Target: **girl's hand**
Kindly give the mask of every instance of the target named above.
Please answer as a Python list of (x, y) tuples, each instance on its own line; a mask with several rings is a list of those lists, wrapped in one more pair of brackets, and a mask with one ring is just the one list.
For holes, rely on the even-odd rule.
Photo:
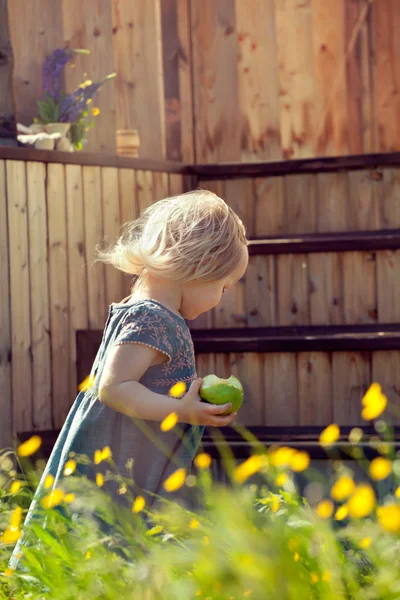
[(221, 427), (229, 425), (236, 417), (238, 413), (232, 413), (228, 415), (222, 415), (232, 407), (231, 403), (227, 403), (222, 405), (215, 405), (208, 403), (202, 401), (199, 395), (199, 390), (203, 379), (195, 379), (192, 383), (188, 391), (180, 401), (181, 405), (181, 409), (179, 412), (179, 417), (180, 421), (194, 425), (199, 425)]

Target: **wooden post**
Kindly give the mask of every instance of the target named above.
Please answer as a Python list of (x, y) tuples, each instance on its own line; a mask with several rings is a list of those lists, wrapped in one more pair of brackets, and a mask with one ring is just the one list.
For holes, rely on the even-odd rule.
[(4, 142), (4, 140), (13, 140), (16, 146), (16, 126), (14, 113), (13, 96), (13, 84), (12, 80), (13, 62), (12, 52), (9, 35), (8, 19), (7, 0), (0, 0), (0, 144), (15, 145), (10, 142)]

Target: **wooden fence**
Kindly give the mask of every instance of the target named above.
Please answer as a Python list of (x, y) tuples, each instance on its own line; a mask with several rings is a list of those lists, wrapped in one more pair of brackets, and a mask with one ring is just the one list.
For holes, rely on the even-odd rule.
[(66, 70), (67, 89), (71, 90), (82, 81), (83, 74), (94, 80), (114, 71), (118, 74), (117, 82), (105, 85), (97, 101), (101, 112), (89, 137), (88, 150), (115, 152), (115, 129), (136, 127), (139, 131), (142, 156), (195, 162), (248, 161), (396, 151), (400, 149), (399, 43), (400, 2), (393, 0), (177, 0), (8, 0), (10, 35), (14, 58), (15, 107), (18, 119), (27, 125), (36, 112), (36, 102), (41, 96), (41, 69), (47, 54), (58, 47), (89, 48), (91, 55), (78, 57), (75, 68)]

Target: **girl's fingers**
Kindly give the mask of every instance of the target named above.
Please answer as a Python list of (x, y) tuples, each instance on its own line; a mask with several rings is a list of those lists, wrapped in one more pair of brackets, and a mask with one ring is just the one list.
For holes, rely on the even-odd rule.
[(236, 418), (237, 414), (238, 413), (233, 413), (225, 417), (220, 417), (216, 416), (211, 420), (210, 421), (210, 425), (216, 427), (223, 427), (228, 425)]
[(209, 414), (214, 415), (218, 415), (222, 414), (226, 412), (232, 408), (232, 404), (231, 403), (227, 403), (222, 405), (215, 405), (203, 403), (205, 404), (204, 410)]

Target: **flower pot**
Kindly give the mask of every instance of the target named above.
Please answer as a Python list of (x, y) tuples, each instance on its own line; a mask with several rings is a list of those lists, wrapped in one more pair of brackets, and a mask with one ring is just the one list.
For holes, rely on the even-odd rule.
[(53, 150), (55, 145), (55, 140), (51, 138), (40, 138), (42, 139), (38, 139), (33, 146), (37, 149), (44, 150)]
[(66, 137), (67, 136), (69, 132), (71, 127), (71, 123), (50, 123), (45, 126), (45, 128), (46, 132), (50, 134), (56, 133), (60, 133), (62, 137)]
[(74, 152), (74, 147), (72, 143), (70, 142), (68, 138), (64, 137), (62, 137), (57, 141), (56, 145), (56, 149), (57, 151), (68, 152)]
[(134, 157), (138, 157), (139, 153), (140, 139), (137, 130), (133, 129), (127, 129), (123, 130), (116, 130), (116, 138), (117, 154), (121, 156)]
[(37, 134), (45, 132), (45, 126), (41, 124), (37, 123), (32, 123), (29, 127), (29, 128), (32, 133), (33, 134)]

